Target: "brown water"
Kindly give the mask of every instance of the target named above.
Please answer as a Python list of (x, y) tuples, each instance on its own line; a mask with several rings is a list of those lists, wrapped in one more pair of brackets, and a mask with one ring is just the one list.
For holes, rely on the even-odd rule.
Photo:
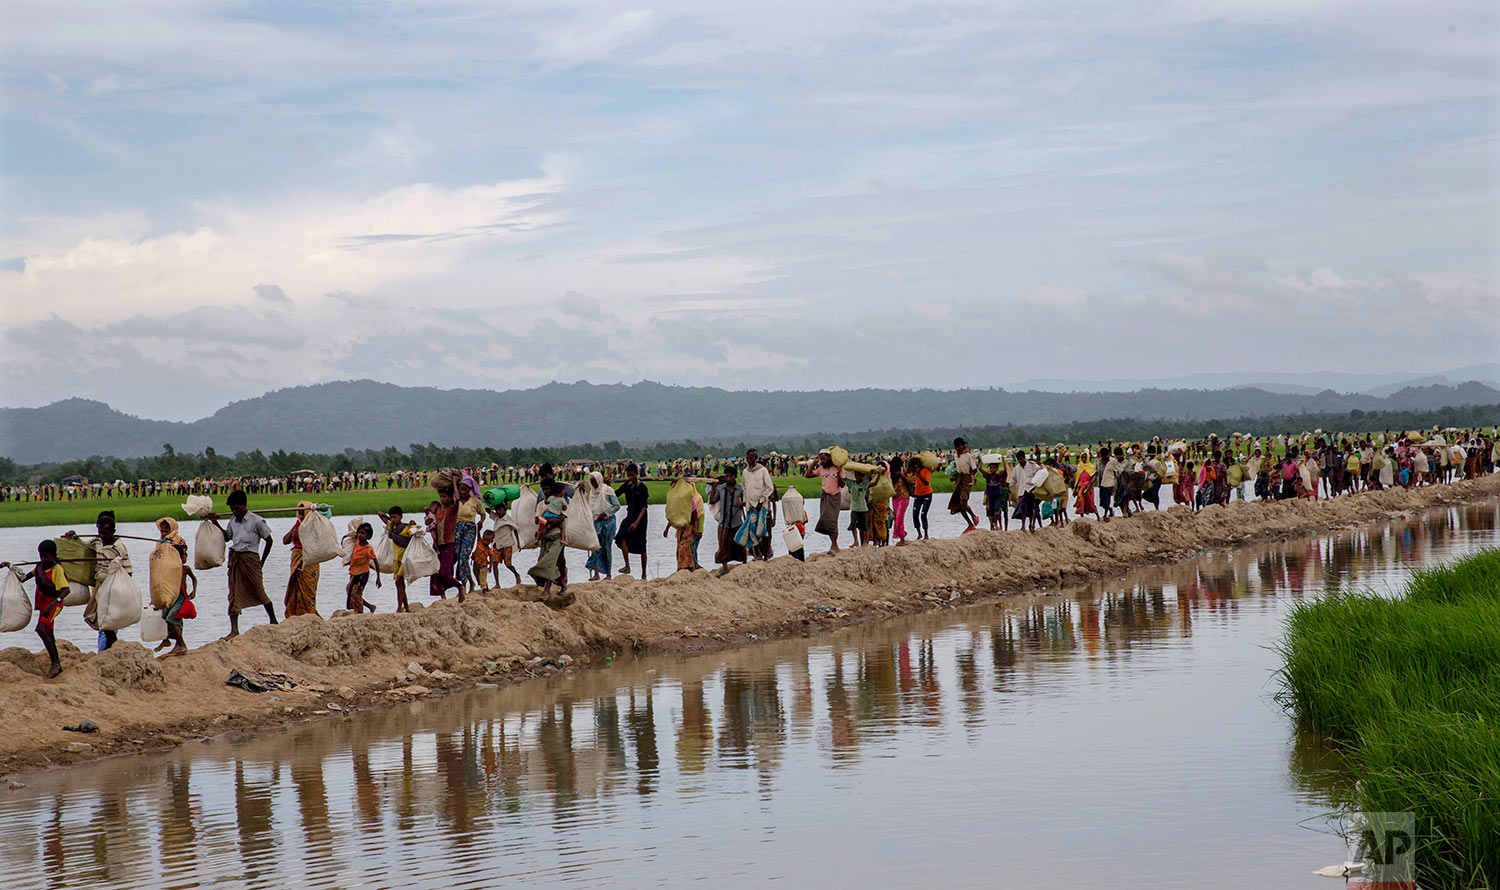
[(23, 790), (0, 791), (0, 888), (347, 888), (746, 886), (830, 887), (1339, 886), (1309, 872), (1344, 858), (1344, 843), (1325, 826), (1327, 772), (1273, 701), (1276, 640), (1288, 604), (1345, 583), (1395, 590), (1406, 569), (1498, 543), (1499, 505), (1427, 513), (1410, 523), (1217, 554), (1024, 603), (984, 605), (861, 626), (821, 638), (763, 643), (705, 655), (617, 660), (612, 666), (246, 737), (188, 744), (171, 755), (129, 758), (25, 777)]

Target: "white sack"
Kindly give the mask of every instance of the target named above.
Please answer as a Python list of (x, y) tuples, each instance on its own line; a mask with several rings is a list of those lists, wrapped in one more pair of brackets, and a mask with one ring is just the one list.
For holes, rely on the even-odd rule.
[(302, 519), (298, 530), (298, 534), (302, 547), (302, 566), (309, 567), (339, 557), (342, 553), (337, 532), (330, 520), (315, 510), (310, 510)]
[(200, 495), (189, 495), (182, 507), (186, 515), (202, 518), (211, 514), (213, 505), (211, 497)]
[(530, 549), (538, 546), (535, 528), (538, 501), (535, 493), (528, 488), (523, 487), (520, 495), (510, 507), (510, 512), (515, 518), (519, 549)]
[(194, 539), (194, 568), (201, 571), (219, 567), (225, 565), (227, 544), (223, 531), (211, 521), (204, 521), (200, 523)]
[(385, 533), (375, 545), (375, 561), (378, 569), (383, 573), (391, 573), (395, 571), (394, 544), (389, 535)]
[(436, 574), (440, 568), (440, 559), (435, 549), (428, 540), (424, 530), (414, 529), (411, 534), (411, 540), (405, 549), (402, 566), (404, 576), (409, 584), (419, 579)]
[(4, 579), (0, 583), (0, 632), (9, 632), (23, 629), (30, 623), (32, 611), (32, 601), (27, 595), (19, 572), (12, 567), (5, 571)]
[(143, 609), (142, 592), (130, 574), (126, 572), (119, 561), (115, 560), (111, 564), (108, 575), (100, 586), (97, 594), (96, 617), (99, 629), (117, 631), (138, 622), (142, 616)]
[(64, 606), (75, 606), (86, 605), (89, 601), (91, 594), (91, 588), (87, 585), (74, 582), (69, 582), (69, 590), (63, 601)]

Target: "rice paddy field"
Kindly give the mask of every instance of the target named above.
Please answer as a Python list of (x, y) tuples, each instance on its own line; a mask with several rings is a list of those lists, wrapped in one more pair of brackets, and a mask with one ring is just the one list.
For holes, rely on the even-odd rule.
[[(164, 516), (182, 519), (185, 494), (166, 494), (147, 497), (97, 498), (69, 501), (0, 503), (0, 527), (16, 527), (70, 525), (91, 526), (99, 511), (109, 509), (115, 511), (118, 522), (150, 522)], [(372, 515), (398, 504), (406, 514), (420, 513), (436, 495), (432, 488), (423, 488), (338, 491), (320, 493), (250, 494), (250, 508), (256, 510), (294, 506), (302, 499), (331, 505), (335, 515)], [(793, 485), (807, 497), (817, 498), (820, 480), (795, 477), (776, 477), (778, 491)], [(664, 504), (669, 481), (646, 481), (651, 504)], [(932, 482), (935, 492), (952, 491), (952, 482), (940, 473), (934, 475)], [(223, 494), (215, 497), (215, 508), (223, 508)]]

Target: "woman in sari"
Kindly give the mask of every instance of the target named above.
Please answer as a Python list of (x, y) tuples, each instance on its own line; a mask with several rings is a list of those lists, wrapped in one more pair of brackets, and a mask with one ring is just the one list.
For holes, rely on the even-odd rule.
[(894, 484), (880, 485), (886, 472), (886, 465), (878, 462), (872, 478), (868, 500), (868, 534), (870, 543), (875, 546), (886, 546), (889, 541), (888, 517), (894, 489)]
[(608, 485), (602, 473), (594, 470), (590, 475), (591, 484), (587, 496), (595, 527), (601, 546), (589, 556), (586, 565), (590, 572), (590, 580), (612, 577), (612, 550), (610, 545), (616, 533), (617, 521), (615, 517), (621, 505), (612, 487)]
[[(691, 571), (698, 569), (697, 546), (698, 540), (701, 535), (704, 512), (704, 503), (697, 491), (698, 486), (694, 485), (691, 514), (687, 523), (675, 529), (677, 534), (675, 552), (677, 569)], [(667, 537), (670, 525), (663, 530), (663, 537)]]
[(314, 506), (307, 500), (298, 503), (297, 519), (293, 526), (283, 537), (283, 543), (292, 547), (290, 563), (290, 574), (284, 599), (285, 613), (288, 618), (303, 614), (318, 614), (316, 598), (320, 572), (320, 565), (304, 567), (302, 561), (302, 548), (299, 532), (301, 521)]
[(1076, 513), (1079, 517), (1089, 515), (1097, 517), (1098, 513), (1095, 501), (1094, 486), (1095, 465), (1090, 461), (1088, 453), (1085, 449), (1077, 467), (1075, 479), (1075, 490), (1077, 506)]
[[(173, 602), (162, 614), (167, 626), (167, 637), (154, 651), (159, 651), (169, 645), (174, 646), (167, 656), (181, 656), (188, 652), (183, 635), (183, 619), (182, 610), (189, 600), (195, 598), (197, 585), (196, 577), (187, 561), (188, 548), (185, 541), (178, 532), (178, 521), (169, 517), (164, 517), (155, 522), (162, 540), (176, 548), (183, 563), (179, 593)], [(188, 589), (187, 583), (190, 578), (192, 582), (192, 590)]]

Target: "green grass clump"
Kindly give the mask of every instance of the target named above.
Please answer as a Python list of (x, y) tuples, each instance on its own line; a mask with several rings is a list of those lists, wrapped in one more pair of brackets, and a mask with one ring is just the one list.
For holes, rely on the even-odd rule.
[(1419, 885), (1426, 887), (1500, 887), (1500, 550), (1489, 550), (1441, 567), (1414, 572), (1400, 600), (1359, 593), (1339, 593), (1293, 609), (1283, 643), (1282, 699), (1304, 726), (1327, 734), (1338, 744), (1342, 762), (1355, 781), (1342, 804), (1364, 811), (1410, 811), (1416, 814), (1419, 843), (1416, 853)]

